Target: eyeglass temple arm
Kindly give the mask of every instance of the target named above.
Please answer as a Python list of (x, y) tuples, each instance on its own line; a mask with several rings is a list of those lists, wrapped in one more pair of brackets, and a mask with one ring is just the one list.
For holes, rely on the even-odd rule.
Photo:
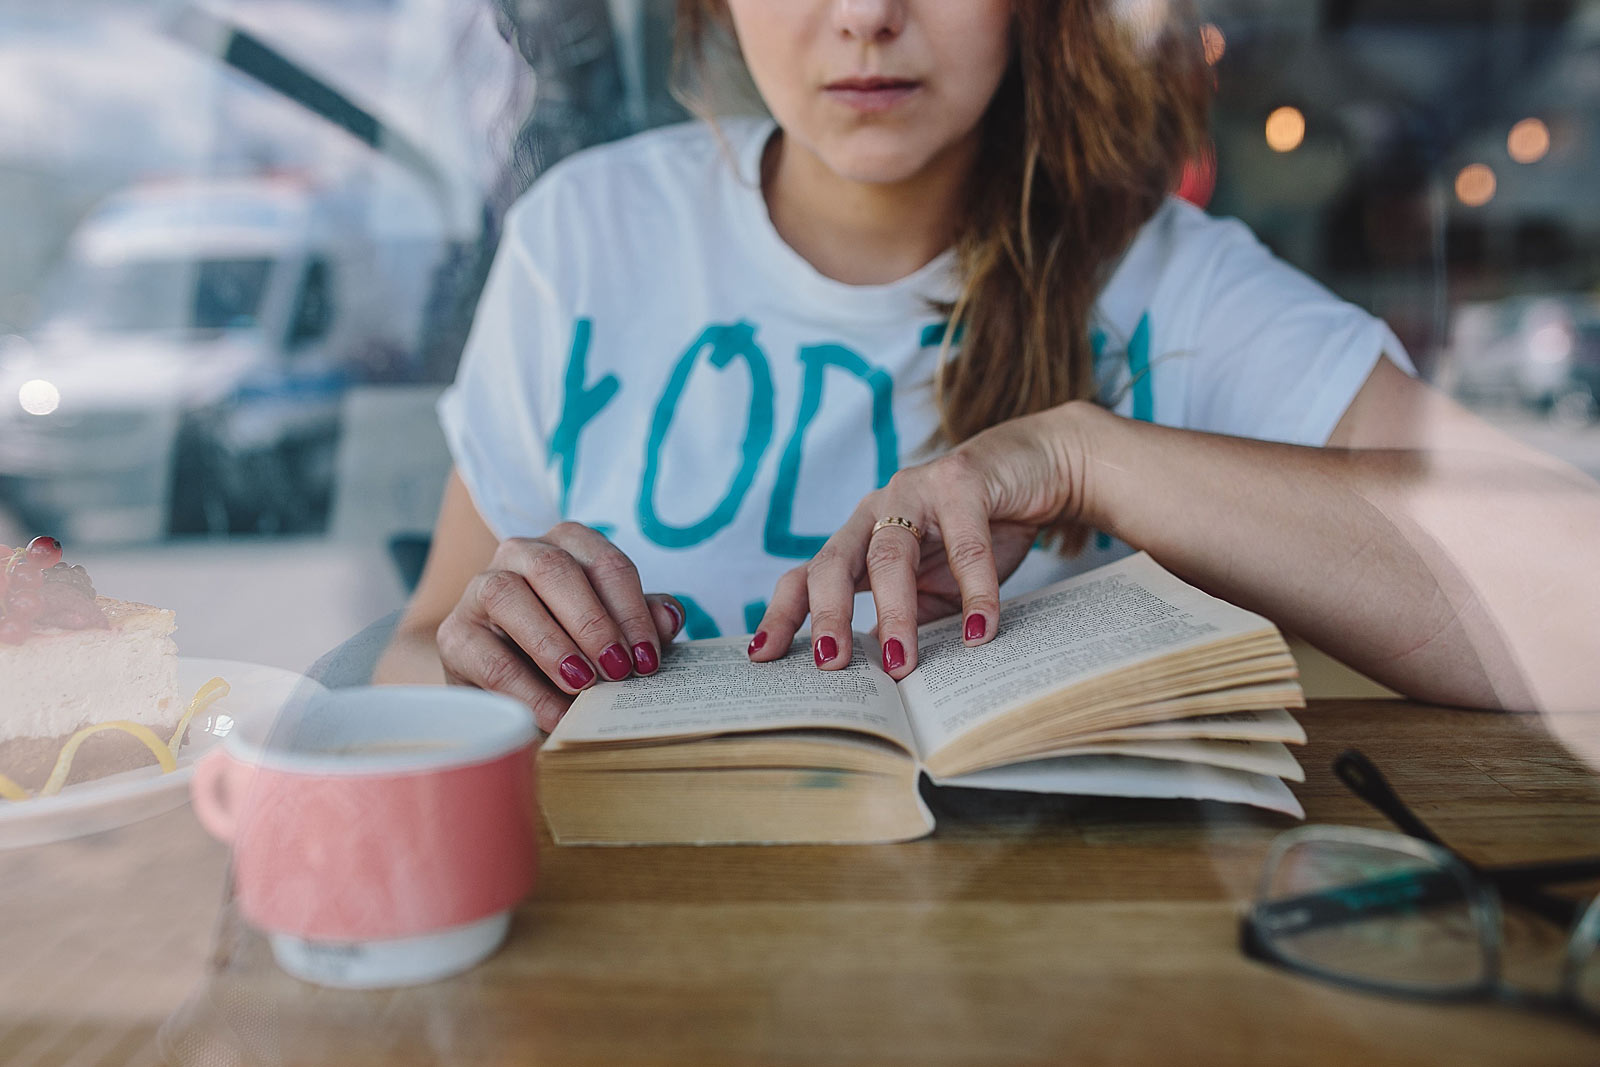
[(1600, 878), (1600, 857), (1585, 858), (1477, 868), (1477, 872), (1503, 892)]
[(1581, 907), (1574, 902), (1540, 891), (1539, 886), (1564, 881), (1571, 881), (1600, 875), (1600, 859), (1563, 861), (1496, 868), (1482, 868), (1448, 844), (1404, 803), (1378, 768), (1360, 750), (1348, 749), (1338, 755), (1333, 762), (1333, 771), (1350, 790), (1386, 817), (1406, 834), (1430, 842), (1449, 851), (1471, 870), (1493, 883), (1503, 896), (1560, 925), (1570, 926), (1576, 919)]
[(1338, 754), (1333, 763), (1334, 773), (1351, 791), (1382, 814), (1407, 835), (1421, 839), (1455, 852), (1403, 802), (1378, 768), (1360, 750), (1348, 749)]

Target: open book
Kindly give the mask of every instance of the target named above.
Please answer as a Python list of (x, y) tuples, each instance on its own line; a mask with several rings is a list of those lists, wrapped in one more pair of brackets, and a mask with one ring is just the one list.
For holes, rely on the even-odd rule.
[(553, 834), (560, 843), (880, 842), (915, 838), (933, 830), (933, 819), (917, 790), (923, 771), (938, 785), (1097, 795), (1212, 799), (1251, 804), (1303, 818), (1303, 811), (1282, 779), (1303, 780), (1303, 771), (1283, 743), (1303, 743), (1306, 735), (1284, 708), (1304, 705), (1295, 664), (1279, 632), (1268, 620), (1190, 587), (1141, 554), (1003, 603), (998, 636), (985, 646), (964, 647), (958, 616), (920, 627), (918, 668), (897, 684), (875, 664), (876, 643), (858, 633), (850, 666), (837, 672), (816, 670), (803, 634), (786, 658), (761, 665), (747, 660), (744, 637), (669, 645), (658, 674), (590, 688), (578, 697), (540, 751), (541, 798)]

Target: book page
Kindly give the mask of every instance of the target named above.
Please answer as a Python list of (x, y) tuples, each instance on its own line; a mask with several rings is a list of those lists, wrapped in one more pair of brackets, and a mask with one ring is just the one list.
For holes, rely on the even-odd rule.
[(1308, 741), (1304, 729), (1285, 708), (1226, 712), (1129, 726), (1079, 735), (1078, 743), (1092, 743), (1106, 741), (1134, 741), (1193, 738), (1248, 741), (1273, 741), (1302, 745)]
[[(1232, 711), (1090, 729), (1071, 728), (1064, 737), (1040, 737), (1036, 732), (1023, 752), (973, 755), (965, 742), (954, 749), (963, 758), (929, 767), (938, 773), (953, 774), (1004, 764), (1013, 760), (1042, 758), (1061, 749), (1090, 744), (1182, 740), (1202, 740), (1280, 743), (1302, 745), (1306, 743), (1305, 730), (1283, 709)], [(1250, 700), (1258, 687), (1244, 686), (1223, 690), (1228, 701)], [(1162, 702), (1143, 705), (1143, 713), (1162, 711)]]
[(1282, 706), (1251, 712), (1220, 712), (1215, 715), (1196, 715), (1155, 723), (1141, 723), (1137, 726), (1120, 726), (1078, 735), (1078, 744), (1092, 744), (1097, 741), (1163, 741), (1177, 737), (1207, 737), (1216, 741), (1279, 741), (1295, 745), (1306, 744), (1306, 730)]
[(1125, 741), (1106, 741), (1066, 746), (1039, 753), (1039, 758), (1097, 755), (1118, 755), (1186, 762), (1225, 768), (1282, 778), (1289, 781), (1303, 782), (1305, 777), (1303, 768), (1283, 743), (1274, 741), (1249, 741), (1187, 738)]
[(546, 743), (546, 747), (599, 742), (622, 742), (792, 728), (849, 730), (884, 738), (914, 753), (910, 728), (893, 681), (868, 657), (875, 644), (862, 634), (855, 635), (851, 665), (840, 671), (820, 671), (813, 662), (807, 634), (801, 634), (783, 659), (767, 663), (751, 663), (746, 653), (747, 638), (723, 638), (670, 644), (664, 648), (659, 672), (598, 685), (582, 692)]
[(988, 644), (969, 649), (963, 645), (960, 616), (931, 623), (918, 629), (919, 666), (898, 684), (922, 755), (926, 760), (968, 731), (1049, 692), (1137, 662), (1150, 660), (1232, 636), (1273, 630), (1270, 621), (1204, 593), (1165, 571), (1146, 554), (1140, 554), (1003, 603), (998, 635)]
[(934, 778), (935, 784), (1053, 794), (1075, 794), (1120, 797), (1215, 800), (1251, 805), (1304, 819), (1304, 809), (1289, 788), (1276, 777), (1211, 766), (1125, 756), (1103, 755), (1056, 758), (1020, 763), (946, 779)]

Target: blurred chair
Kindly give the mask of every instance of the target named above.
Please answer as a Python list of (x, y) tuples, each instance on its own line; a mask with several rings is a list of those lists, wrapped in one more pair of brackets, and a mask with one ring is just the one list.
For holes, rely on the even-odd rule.
[(321, 657), (305, 672), (306, 676), (330, 688), (338, 688), (370, 684), (376, 664), (393, 635), (403, 612), (395, 611), (369, 625)]
[[(344, 400), (329, 537), (335, 542), (386, 552), (395, 565), (398, 581), (408, 596), (421, 573), (451, 459), (433, 407), (443, 387), (437, 384), (362, 386), (347, 391)], [(399, 619), (398, 610), (374, 622), (319, 659), (307, 673), (330, 688), (366, 684)]]
[(451, 459), (433, 407), (443, 387), (437, 384), (362, 386), (349, 390), (344, 397), (329, 537), (335, 541), (385, 547), (394, 559), (407, 592), (414, 587), (451, 465)]

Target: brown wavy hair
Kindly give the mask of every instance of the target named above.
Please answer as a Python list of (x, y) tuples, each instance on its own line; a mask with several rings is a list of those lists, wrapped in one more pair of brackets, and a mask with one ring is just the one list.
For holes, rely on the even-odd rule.
[[(1096, 395), (1089, 325), (1095, 300), (1122, 253), (1179, 180), (1186, 160), (1200, 157), (1208, 142), (1209, 74), (1197, 24), (1186, 0), (1119, 3), (1115, 0), (1015, 0), (1012, 63), (982, 122), (982, 164), (973, 175), (955, 249), (962, 285), (945, 339), (958, 338), (963, 357), (945, 361), (935, 383), (942, 442), (954, 445), (999, 422)], [(734, 44), (731, 22), (721, 0), (678, 0), (675, 86), (686, 107), (705, 115), (712, 109), (705, 89), (717, 49)], [(1114, 5), (1135, 13), (1114, 15)]]

